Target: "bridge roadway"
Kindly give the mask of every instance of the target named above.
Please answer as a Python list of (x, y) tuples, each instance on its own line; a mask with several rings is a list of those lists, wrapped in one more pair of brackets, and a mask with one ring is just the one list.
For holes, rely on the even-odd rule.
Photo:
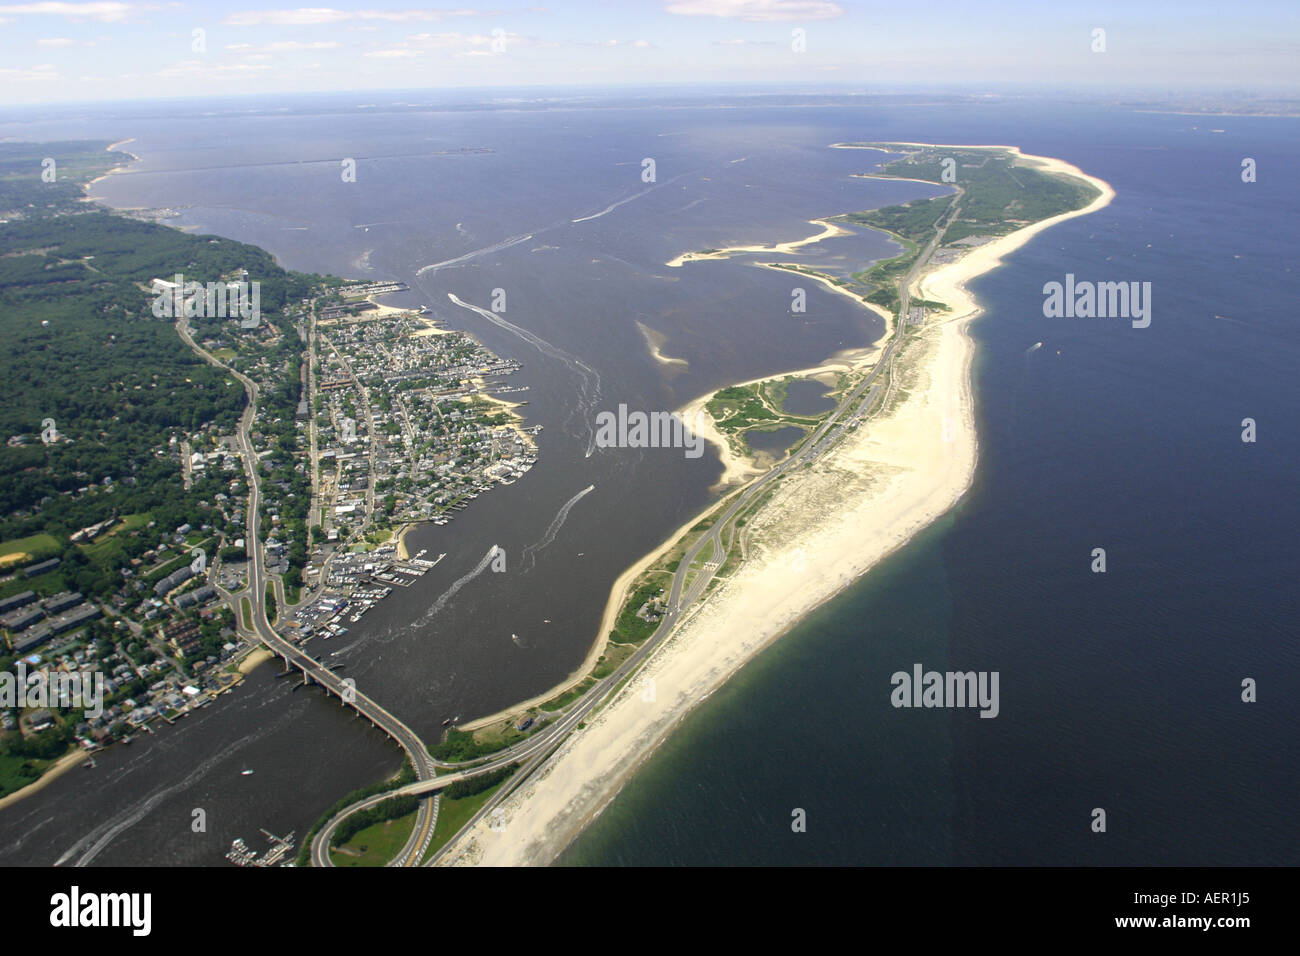
[[(246, 539), (249, 543), (248, 586), (245, 591), (232, 595), (236, 621), (241, 621), (239, 598), (247, 596), (252, 607), (254, 636), (287, 664), (302, 671), (305, 683), (313, 683), (339, 698), (344, 706), (350, 706), (397, 742), (410, 760), (418, 781), (433, 780), (438, 762), (432, 758), (422, 740), (408, 727), (371, 698), (357, 690), (352, 682), (339, 677), (296, 645), (283, 638), (271, 627), (266, 612), (265, 590), (268, 579), (259, 535), (261, 491), (256, 464), (258, 460), (251, 439), (251, 429), (257, 410), (258, 386), (253, 380), (218, 360), (193, 340), (186, 317), (177, 318), (176, 328), (183, 341), (206, 361), (236, 377), (244, 386), (248, 401), (237, 435), (243, 457), (249, 490)], [(396, 860), (403, 865), (415, 864), (432, 835), (434, 811), (431, 801), (422, 801), (411, 838)]]
[[(443, 789), (451, 783), (519, 762), (520, 767), (503, 788), (461, 828), (467, 830), (486, 816), (550, 755), (570, 732), (654, 651), (703, 594), (719, 566), (712, 563), (697, 572), (688, 590), (685, 584), (691, 565), (706, 545), (713, 541), (715, 554), (722, 556), (720, 532), (761, 489), (785, 472), (823, 453), (846, 427), (857, 424), (870, 407), (880, 389), (875, 380), (892, 355), (899, 337), (893, 336), (873, 370), (860, 382), (793, 456), (733, 494), (734, 499), (705, 535), (688, 549), (672, 578), (667, 611), (653, 634), (613, 672), (602, 679), (554, 723), (476, 767), (413, 783), (365, 798), (341, 810), (318, 831), (310, 847), (313, 866), (333, 866), (328, 850), (330, 840), (339, 823), (353, 812), (373, 807), (395, 796), (424, 795)], [(419, 818), (410, 841), (394, 863), (412, 866), (410, 850), (418, 842), (421, 856), (432, 834), (422, 834)], [(433, 866), (442, 855), (441, 849), (424, 864)], [(857, 403), (852, 415), (842, 421), (845, 411)], [(432, 801), (420, 801), (423, 809)], [(870, 388), (864, 400), (861, 395)]]
[[(892, 369), (897, 348), (907, 328), (911, 287), (956, 216), (964, 192), (959, 189), (958, 199), (935, 224), (936, 233), (900, 283), (900, 306), (895, 329), (876, 364), (792, 456), (740, 489), (720, 517), (685, 553), (674, 574), (667, 601), (668, 609), (654, 633), (613, 672), (598, 682), (554, 723), (475, 768), (434, 777), (432, 770), (415, 782), (356, 802), (333, 816), (312, 840), (311, 857), (314, 866), (333, 866), (328, 850), (331, 837), (339, 823), (351, 813), (374, 806), (394, 796), (431, 794), (453, 783), (518, 762), (521, 769), (461, 828), (463, 833), (486, 816), (556, 750), (564, 738), (644, 661), (703, 596), (721, 564), (724, 551), (720, 534), (763, 489), (793, 469), (817, 459), (849, 429), (858, 425), (869, 411), (881, 388), (877, 380), (883, 369)], [(423, 799), (410, 839), (392, 865), (414, 866), (432, 838), (434, 812), (431, 801)], [(720, 560), (712, 560), (698, 570), (687, 588), (693, 564), (708, 545)], [(449, 843), (425, 864), (435, 865)], [(434, 763), (421, 744), (420, 749), (430, 764)]]
[[(705, 548), (712, 544), (711, 556), (725, 556), (720, 532), (768, 485), (795, 468), (817, 459), (849, 429), (858, 425), (869, 412), (882, 387), (877, 380), (883, 369), (892, 370), (897, 347), (907, 327), (911, 288), (956, 215), (965, 191), (958, 187), (958, 196), (946, 214), (934, 223), (936, 232), (900, 284), (900, 305), (895, 329), (875, 365), (792, 456), (733, 494), (735, 498), (707, 532), (685, 552), (674, 574), (667, 601), (668, 609), (658, 628), (619, 668), (598, 683), (565, 714), (562, 720), (509, 749), (476, 773), (524, 759), (518, 772), (460, 830), (466, 832), (485, 817), (535, 770), (578, 723), (651, 654), (705, 592), (724, 560), (711, 560), (695, 574), (688, 590), (686, 583), (692, 565)], [(448, 842), (424, 864), (434, 866), (453, 841)], [(412, 783), (410, 792), (428, 792)], [(338, 817), (346, 816), (353, 808), (343, 810)]]

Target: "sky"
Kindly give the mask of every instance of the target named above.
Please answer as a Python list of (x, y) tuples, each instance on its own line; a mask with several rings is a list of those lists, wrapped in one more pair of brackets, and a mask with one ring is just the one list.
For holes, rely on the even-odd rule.
[(483, 7), (390, 2), (326, 7), (275, 6), (275, 0), (204, 3), (103, 0), (16, 3), (0, 0), (0, 104), (22, 104), (171, 97), (359, 90), (684, 84), (786, 84), (803, 87), (996, 89), (1242, 90), (1300, 96), (1300, 2), (1281, 2), (1058, 2), (1054, 1), (862, 2), (858, 0), (534, 0), (490, 0)]

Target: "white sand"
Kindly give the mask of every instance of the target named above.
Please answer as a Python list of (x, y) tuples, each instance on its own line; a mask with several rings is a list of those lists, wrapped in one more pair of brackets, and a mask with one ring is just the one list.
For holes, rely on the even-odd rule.
[(44, 789), (58, 778), (85, 763), (88, 757), (84, 751), (77, 749), (66, 754), (48, 767), (41, 776), (34, 781), (0, 799), (0, 811)]
[[(876, 344), (864, 348), (843, 350), (821, 365), (808, 368), (790, 370), (738, 383), (732, 387), (742, 387), (790, 377), (809, 378), (842, 372), (864, 371), (877, 361), (894, 328), (894, 317), (891, 313), (855, 292), (836, 284), (823, 275), (812, 275), (783, 268), (776, 263), (756, 263), (758, 266), (784, 272), (794, 277), (815, 282), (834, 292), (845, 296), (881, 317), (885, 324), (885, 332)], [(727, 441), (706, 407), (716, 393), (711, 392), (690, 401), (676, 412), (687, 427), (714, 446), (724, 467), (724, 472), (710, 491), (715, 491), (724, 486), (743, 483), (768, 469), (757, 466), (753, 457), (736, 451)], [(826, 238), (824, 233), (809, 240), (800, 240), (797, 245)]]
[(747, 526), (751, 536), (750, 559), (686, 620), (618, 696), (562, 745), (546, 766), (501, 805), (507, 826), (498, 832), (481, 823), (453, 844), (443, 862), (464, 865), (543, 865), (551, 862), (683, 717), (762, 648), (949, 509), (968, 489), (978, 459), (969, 371), (974, 348), (965, 328), (979, 312), (964, 283), (1001, 263), (1003, 257), (1052, 224), (1101, 209), (1115, 196), (1109, 185), (1055, 159), (1023, 157), (1045, 169), (1085, 178), (1102, 192), (1089, 207), (1042, 222), (970, 251), (959, 261), (932, 270), (917, 283), (922, 293), (951, 305), (950, 318), (930, 322), (902, 354), (895, 374), (908, 395), (812, 466), (792, 474)]
[(758, 245), (726, 247), (712, 252), (688, 252), (667, 262), (667, 266), (677, 268), (688, 262), (707, 260), (719, 260), (729, 258), (732, 253), (793, 253), (804, 246), (816, 243), (828, 238), (852, 234), (850, 231), (824, 219), (809, 220), (810, 224), (821, 226), (822, 231), (804, 239), (781, 243), (772, 246)]
[(662, 350), (666, 337), (662, 334), (652, 329), (640, 321), (636, 321), (636, 326), (641, 333), (652, 356), (659, 364), (666, 366), (679, 366), (683, 368), (689, 367), (689, 362), (685, 359), (665, 355)]
[[(89, 194), (91, 189), (100, 181), (116, 174), (123, 172), (130, 163), (116, 167), (101, 175), (93, 178), (86, 184), (84, 199), (88, 201), (92, 199)], [(110, 144), (105, 151), (115, 151), (119, 147), (135, 141), (133, 137)], [(122, 154), (129, 158), (130, 162), (138, 162), (138, 156), (123, 149)]]

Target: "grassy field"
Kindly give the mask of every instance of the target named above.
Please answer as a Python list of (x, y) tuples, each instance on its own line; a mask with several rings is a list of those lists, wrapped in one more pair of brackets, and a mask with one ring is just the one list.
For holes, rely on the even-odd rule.
[[(25, 758), (6, 754), (0, 756), (0, 797), (7, 795), (31, 783), (55, 761)], [(29, 763), (34, 768), (35, 776), (24, 775), (21, 771), (24, 763)]]
[[(1098, 193), (1091, 185), (1023, 165), (1017, 165), (1011, 152), (995, 149), (919, 149), (891, 144), (870, 144), (894, 148), (890, 151), (909, 151), (908, 155), (883, 166), (884, 175), (923, 180), (943, 185), (945, 163), (953, 175), (953, 185), (965, 190), (957, 217), (943, 238), (946, 246), (972, 235), (993, 236), (1004, 235), (1033, 222), (1088, 205)], [(933, 236), (933, 224), (953, 201), (950, 195), (850, 215), (849, 219), (878, 227), (921, 244)]]
[(648, 622), (637, 616), (637, 611), (648, 601), (659, 596), (671, 583), (671, 576), (650, 569), (642, 574), (616, 619), (615, 626), (608, 639), (619, 644), (639, 643), (651, 635), (658, 628), (658, 623)]
[(152, 517), (149, 513), (127, 515), (107, 532), (88, 545), (82, 546), (82, 550), (92, 564), (102, 565), (122, 550), (123, 546), (119, 535), (144, 527)]
[(457, 800), (442, 798), (433, 837), (422, 861), (427, 859), (445, 845), (484, 805), (500, 788), (504, 784), (497, 784), (481, 793)]
[(416, 814), (412, 813), (396, 819), (377, 823), (360, 831), (342, 846), (330, 850), (331, 858), (335, 865), (341, 867), (383, 867), (398, 854), (410, 836), (415, 822)]
[(59, 555), (61, 551), (59, 543), (52, 535), (42, 533), (23, 538), (13, 539), (0, 543), (0, 570), (11, 564), (19, 562), (25, 563)]

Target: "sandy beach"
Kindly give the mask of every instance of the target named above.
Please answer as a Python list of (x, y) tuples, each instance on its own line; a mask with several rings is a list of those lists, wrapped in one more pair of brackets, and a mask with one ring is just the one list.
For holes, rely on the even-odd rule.
[(829, 221), (830, 217), (823, 219), (809, 220), (810, 224), (822, 227), (820, 232), (803, 239), (780, 243), (770, 246), (761, 245), (733, 246), (706, 252), (689, 252), (678, 256), (666, 263), (668, 267), (679, 268), (687, 262), (725, 259), (735, 253), (777, 253), (786, 254), (795, 252), (804, 246), (816, 243), (826, 239), (844, 235), (852, 235), (851, 231)]
[[(121, 154), (129, 159), (128, 163), (118, 166), (99, 176), (95, 177), (86, 183), (83, 201), (88, 202), (96, 201), (89, 194), (92, 187), (100, 181), (125, 170), (130, 163), (138, 161), (139, 157), (122, 149)], [(105, 150), (109, 152), (116, 151), (119, 147), (135, 141), (133, 137), (110, 144)]]
[(79, 748), (66, 754), (49, 767), (37, 780), (15, 791), (0, 799), (0, 811), (40, 791), (61, 776), (86, 762), (88, 755)]
[(403, 561), (409, 560), (410, 556), (405, 540), (408, 533), (415, 528), (419, 526), (417, 523), (407, 523), (401, 527), (395, 536), (394, 541), (398, 559)]
[[(999, 265), (1007, 255), (1053, 224), (1103, 208), (1115, 196), (1110, 186), (1059, 160), (1025, 155), (1022, 160), (1049, 171), (1085, 178), (1101, 192), (1089, 207), (1046, 220), (971, 250), (961, 260), (926, 271), (915, 285), (922, 295), (948, 303), (950, 312), (931, 319), (899, 353), (895, 378), (902, 397), (807, 469), (779, 484), (771, 500), (749, 522), (750, 559), (687, 617), (635, 678), (560, 747), (544, 767), (502, 804), (506, 827), (495, 831), (482, 822), (452, 845), (442, 862), (451, 865), (546, 865), (613, 798), (626, 780), (690, 711), (768, 644), (951, 508), (971, 486), (978, 455), (970, 372), (974, 348), (966, 328), (980, 312), (965, 283)], [(643, 678), (653, 679), (654, 695), (643, 694)]]
[[(785, 272), (800, 279), (812, 281), (837, 294), (843, 295), (882, 318), (886, 331), (875, 344), (861, 349), (846, 349), (818, 366), (792, 370), (737, 383), (732, 387), (742, 387), (782, 379), (792, 375), (801, 378), (813, 378), (822, 375), (865, 370), (877, 361), (894, 328), (894, 318), (892, 314), (853, 291), (835, 283), (824, 275), (812, 275), (787, 269), (776, 263), (754, 263), (760, 267)], [(710, 392), (691, 400), (675, 412), (686, 426), (715, 447), (725, 469), (711, 491), (730, 485), (742, 484), (767, 469), (757, 467), (752, 457), (733, 449), (706, 408), (715, 393)], [(823, 233), (808, 240), (802, 240), (797, 244), (805, 244), (828, 237)]]
[(268, 648), (258, 647), (249, 652), (237, 665), (238, 672), (242, 675), (247, 675), (263, 663), (275, 657), (274, 653)]
[(651, 355), (660, 365), (685, 368), (689, 366), (689, 362), (684, 359), (665, 355), (662, 350), (665, 340), (665, 336), (657, 332), (639, 321), (635, 322), (645, 341)]

